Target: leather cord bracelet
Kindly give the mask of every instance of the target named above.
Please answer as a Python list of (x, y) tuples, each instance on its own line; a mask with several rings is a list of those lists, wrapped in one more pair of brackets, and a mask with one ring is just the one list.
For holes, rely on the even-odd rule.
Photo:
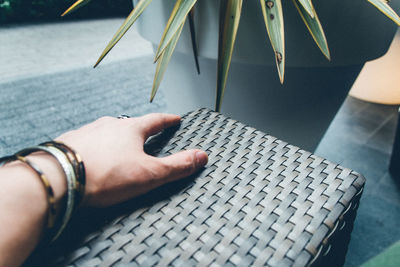
[(18, 155), (13, 155), (11, 156), (7, 156), (0, 159), (0, 167), (12, 161), (16, 161), (16, 160), (20, 161), (26, 165), (36, 173), (40, 179), (44, 187), (46, 194), (46, 198), (48, 205), (48, 211), (46, 214), (47, 219), (46, 220), (46, 228), (49, 229), (53, 228), (55, 224), (57, 211), (56, 210), (54, 192), (52, 187), (49, 181), (45, 175), (38, 166), (29, 160), (22, 156)]

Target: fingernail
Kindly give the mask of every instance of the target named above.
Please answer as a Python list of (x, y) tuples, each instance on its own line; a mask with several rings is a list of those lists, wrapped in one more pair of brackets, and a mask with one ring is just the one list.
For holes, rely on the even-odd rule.
[(207, 164), (208, 160), (208, 155), (203, 151), (198, 151), (197, 153), (196, 151), (195, 157), (196, 155), (196, 160), (197, 166), (203, 166)]

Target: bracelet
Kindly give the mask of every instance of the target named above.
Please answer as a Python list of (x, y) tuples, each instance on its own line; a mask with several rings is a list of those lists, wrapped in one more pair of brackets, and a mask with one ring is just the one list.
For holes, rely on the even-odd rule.
[(22, 156), (17, 155), (13, 155), (11, 156), (7, 156), (0, 159), (0, 166), (2, 166), (12, 161), (18, 160), (25, 164), (33, 170), (39, 177), (44, 187), (46, 193), (46, 197), (49, 208), (47, 214), (46, 213), (47, 220), (47, 224), (46, 222), (47, 229), (51, 229), (54, 225), (56, 220), (56, 213), (54, 192), (49, 181), (42, 171), (38, 167), (38, 166), (29, 160)]
[[(49, 141), (36, 146), (24, 149), (11, 156), (0, 158), (0, 166), (4, 165), (11, 161), (19, 160), (26, 164), (37, 173), (45, 186), (47, 199), (49, 206), (47, 218), (47, 229), (48, 231), (44, 240), (44, 243), (52, 242), (56, 240), (64, 230), (70, 219), (72, 214), (81, 202), (84, 196), (86, 179), (85, 172), (85, 168), (81, 157), (72, 149), (63, 143), (55, 141)], [(64, 172), (67, 184), (67, 192), (66, 201), (62, 213), (63, 214), (62, 218), (58, 218), (54, 194), (53, 190), (47, 178), (39, 168), (25, 157), (26, 156), (39, 151), (41, 151), (51, 155), (58, 161)]]
[(16, 155), (8, 155), (10, 156), (5, 156), (0, 158), (0, 167), (5, 165), (10, 162), (13, 161), (17, 160), (15, 156)]
[(58, 238), (65, 228), (71, 217), (75, 204), (75, 191), (76, 177), (73, 168), (64, 154), (64, 153), (55, 148), (51, 147), (40, 146), (36, 146), (31, 148), (23, 150), (17, 153), (17, 155), (21, 153), (32, 153), (34, 150), (46, 152), (54, 157), (59, 163), (64, 171), (67, 183), (67, 200), (64, 214), (58, 229), (54, 229), (53, 233), (51, 234), (52, 238), (51, 237), (50, 242), (52, 242)]
[(79, 154), (74, 151), (73, 149), (61, 142), (57, 141), (49, 141), (40, 144), (39, 146), (55, 147), (63, 152), (72, 166), (73, 166), (76, 178), (75, 191), (76, 189), (75, 200), (75, 204), (75, 210), (81, 202), (84, 196), (85, 190), (86, 179), (85, 168), (82, 160)]

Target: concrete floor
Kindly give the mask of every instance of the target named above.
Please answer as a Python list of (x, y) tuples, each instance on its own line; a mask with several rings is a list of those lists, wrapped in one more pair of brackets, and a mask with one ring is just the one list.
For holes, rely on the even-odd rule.
[[(0, 82), (6, 82), (40, 75), (53, 73), (75, 69), (94, 65), (101, 53), (125, 19), (120, 18), (113, 19), (93, 20), (86, 21), (47, 23), (43, 24), (25, 25), (8, 25), (0, 27)], [(134, 26), (133, 26), (120, 41), (102, 62), (99, 66), (113, 62), (149, 55), (152, 53), (152, 49), (151, 44), (139, 36)]]

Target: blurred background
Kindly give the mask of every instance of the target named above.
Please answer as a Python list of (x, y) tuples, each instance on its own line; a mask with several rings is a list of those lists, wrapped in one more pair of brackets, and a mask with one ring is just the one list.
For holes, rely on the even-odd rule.
[[(41, 22), (62, 20), (61, 19), (60, 15), (70, 6), (76, 1), (73, 0), (0, 0), (0, 23), (4, 24), (9, 23), (34, 22)], [(90, 8), (83, 7), (77, 12), (72, 13), (72, 14), (64, 19), (68, 20), (85, 19), (91, 18), (108, 17), (112, 17), (124, 15), (127, 15), (132, 7), (132, 2), (125, 0), (97, 0), (90, 2)]]

